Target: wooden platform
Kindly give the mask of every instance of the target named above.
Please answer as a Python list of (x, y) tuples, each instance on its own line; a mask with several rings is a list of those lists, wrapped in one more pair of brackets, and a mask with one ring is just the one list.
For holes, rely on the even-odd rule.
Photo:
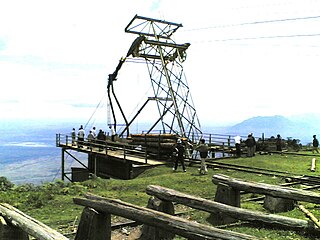
[(61, 143), (57, 146), (59, 147), (89, 154), (92, 153), (100, 155), (109, 156), (131, 162), (134, 164), (138, 164), (155, 165), (163, 165), (167, 163), (164, 161), (157, 160), (148, 155), (146, 156), (145, 152), (140, 150), (136, 150), (128, 147), (129, 146), (121, 146), (121, 144), (114, 144), (119, 146), (107, 146), (109, 147), (101, 149), (100, 151), (98, 147), (91, 147), (91, 148), (87, 146), (80, 147), (76, 145), (72, 145), (71, 143)]

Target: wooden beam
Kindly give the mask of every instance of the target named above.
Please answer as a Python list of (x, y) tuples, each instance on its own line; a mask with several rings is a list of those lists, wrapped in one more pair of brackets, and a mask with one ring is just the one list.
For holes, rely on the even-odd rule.
[(320, 194), (304, 190), (296, 189), (287, 187), (283, 187), (269, 184), (261, 183), (249, 182), (229, 177), (229, 176), (217, 174), (212, 176), (212, 182), (216, 184), (223, 183), (240, 190), (247, 192), (269, 195), (274, 197), (291, 199), (299, 201), (314, 203), (319, 204), (320, 202)]
[(42, 223), (34, 219), (22, 212), (8, 204), (2, 203), (0, 205), (0, 215), (4, 217), (5, 220), (14, 226), (15, 226), (21, 229), (25, 232), (39, 240), (69, 240), (61, 234)]
[(310, 212), (302, 205), (298, 205), (299, 209), (304, 213), (305, 213), (306, 216), (319, 228), (320, 228), (320, 221)]
[(299, 219), (291, 218), (279, 215), (272, 214), (268, 214), (256, 211), (249, 210), (231, 206), (202, 198), (189, 195), (170, 189), (158, 186), (151, 185), (146, 188), (147, 194), (155, 196), (160, 199), (168, 201), (176, 202), (190, 207), (212, 213), (219, 211), (232, 217), (238, 219), (248, 221), (258, 222), (263, 223), (267, 225), (277, 226), (282, 228), (291, 229), (305, 229), (311, 230), (310, 224), (307, 221)]
[(79, 198), (74, 198), (74, 203), (84, 206), (90, 207), (100, 212), (110, 213), (130, 219), (171, 232), (187, 238), (197, 240), (210, 239), (214, 240), (219, 239), (259, 239), (255, 237), (248, 235), (225, 230), (220, 229), (190, 221), (153, 210), (123, 202), (119, 200), (103, 198), (91, 195), (86, 197), (91, 199)]

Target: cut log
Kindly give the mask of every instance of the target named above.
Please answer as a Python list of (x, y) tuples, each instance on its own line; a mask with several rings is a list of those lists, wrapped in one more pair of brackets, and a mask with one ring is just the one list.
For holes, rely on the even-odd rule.
[(320, 228), (320, 221), (310, 212), (302, 205), (298, 205), (299, 209), (311, 220), (312, 220), (313, 223), (317, 225), (316, 226)]
[(232, 217), (237, 219), (255, 222), (259, 222), (268, 225), (276, 226), (281, 228), (301, 230), (311, 230), (310, 225), (307, 221), (299, 219), (291, 218), (279, 215), (271, 214), (266, 214), (261, 212), (249, 210), (231, 206), (213, 201), (189, 195), (170, 189), (158, 186), (151, 185), (146, 188), (147, 194), (157, 197), (164, 200), (175, 202), (197, 209), (212, 213), (219, 211)]
[(135, 143), (133, 144), (150, 147), (165, 148), (170, 149), (170, 148), (172, 149), (175, 143), (169, 143), (159, 142), (161, 143), (157, 142), (146, 142), (140, 141), (136, 141), (132, 143)]
[(311, 163), (311, 169), (310, 169), (313, 173), (316, 169), (316, 158), (312, 158)]
[(146, 224), (166, 230), (186, 238), (198, 240), (209, 239), (257, 239), (256, 237), (248, 235), (225, 230), (220, 229), (190, 221), (181, 218), (142, 207), (123, 202), (119, 200), (103, 198), (94, 196), (87, 196), (91, 199), (79, 198), (74, 198), (74, 202), (77, 204), (93, 208), (100, 212), (104, 212), (113, 214), (134, 220)]
[(320, 204), (320, 194), (304, 190), (301, 190), (287, 187), (283, 187), (269, 184), (249, 182), (233, 178), (231, 178), (228, 176), (218, 174), (212, 176), (212, 182), (216, 184), (223, 183), (242, 191), (261, 194), (270, 195), (274, 197), (277, 197), (291, 199), (298, 201), (308, 202), (313, 203)]
[(21, 229), (12, 225), (12, 224), (6, 222), (4, 218), (1, 215), (0, 218), (0, 239), (3, 240), (29, 240), (29, 237), (27, 233), (26, 233)]
[(132, 134), (130, 135), (132, 139), (145, 138), (162, 139), (176, 139), (179, 137), (175, 134)]
[(42, 223), (34, 219), (22, 212), (8, 204), (1, 203), (0, 206), (0, 215), (4, 217), (5, 220), (14, 226), (15, 226), (21, 229), (25, 232), (39, 240), (69, 240), (61, 234)]

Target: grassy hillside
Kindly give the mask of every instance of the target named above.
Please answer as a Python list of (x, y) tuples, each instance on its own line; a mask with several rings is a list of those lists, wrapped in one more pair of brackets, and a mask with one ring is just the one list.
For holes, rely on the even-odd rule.
[[(0, 191), (0, 201), (8, 203), (55, 229), (64, 233), (72, 231), (74, 225), (78, 223), (83, 207), (73, 204), (72, 198), (89, 192), (101, 196), (120, 199), (124, 201), (146, 207), (149, 197), (145, 192), (146, 187), (151, 184), (158, 185), (174, 189), (182, 192), (209, 199), (214, 199), (216, 187), (211, 181), (212, 175), (219, 173), (242, 179), (260, 182), (275, 184), (283, 183), (285, 180), (278, 177), (273, 177), (230, 170), (218, 169), (209, 169), (208, 175), (199, 175), (197, 170), (198, 166), (188, 167), (186, 173), (182, 172), (180, 167), (177, 172), (172, 172), (172, 166), (162, 166), (146, 171), (137, 178), (132, 180), (117, 180), (113, 179), (109, 180), (97, 178), (81, 183), (64, 183), (60, 181), (52, 183), (48, 183), (41, 186), (36, 186), (29, 184), (18, 186), (12, 186), (2, 179), (2, 191)], [(259, 155), (252, 158), (246, 158), (223, 160), (225, 162), (282, 171), (288, 171), (295, 175), (307, 174), (308, 175), (319, 175), (318, 171), (314, 172), (309, 172), (312, 156), (285, 156), (277, 155), (261, 156)], [(238, 227), (231, 227), (227, 229), (249, 234), (268, 239), (310, 239), (301, 232), (276, 230), (269, 229), (262, 227), (240, 226)], [(191, 211), (184, 214), (183, 217), (203, 223), (207, 224), (207, 218), (209, 214), (199, 211)], [(244, 202), (240, 205), (245, 208), (262, 211), (265, 211), (261, 204)], [(282, 215), (298, 218), (306, 219), (303, 213), (297, 209), (293, 210)], [(320, 218), (320, 212), (315, 204), (303, 203), (315, 216)], [(243, 198), (252, 196), (247, 193)]]

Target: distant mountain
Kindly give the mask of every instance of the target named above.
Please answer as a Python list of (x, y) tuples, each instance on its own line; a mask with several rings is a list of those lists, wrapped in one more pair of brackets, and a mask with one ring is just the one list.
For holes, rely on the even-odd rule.
[(305, 144), (312, 141), (312, 135), (320, 131), (319, 127), (315, 127), (314, 125), (317, 121), (302, 121), (304, 117), (292, 118), (288, 118), (278, 115), (275, 116), (260, 116), (251, 118), (244, 121), (240, 123), (228, 128), (227, 131), (230, 134), (239, 134), (243, 136), (247, 136), (251, 131), (257, 137), (262, 136), (263, 133), (266, 138), (279, 134), (285, 139), (289, 137), (301, 140), (301, 142)]

